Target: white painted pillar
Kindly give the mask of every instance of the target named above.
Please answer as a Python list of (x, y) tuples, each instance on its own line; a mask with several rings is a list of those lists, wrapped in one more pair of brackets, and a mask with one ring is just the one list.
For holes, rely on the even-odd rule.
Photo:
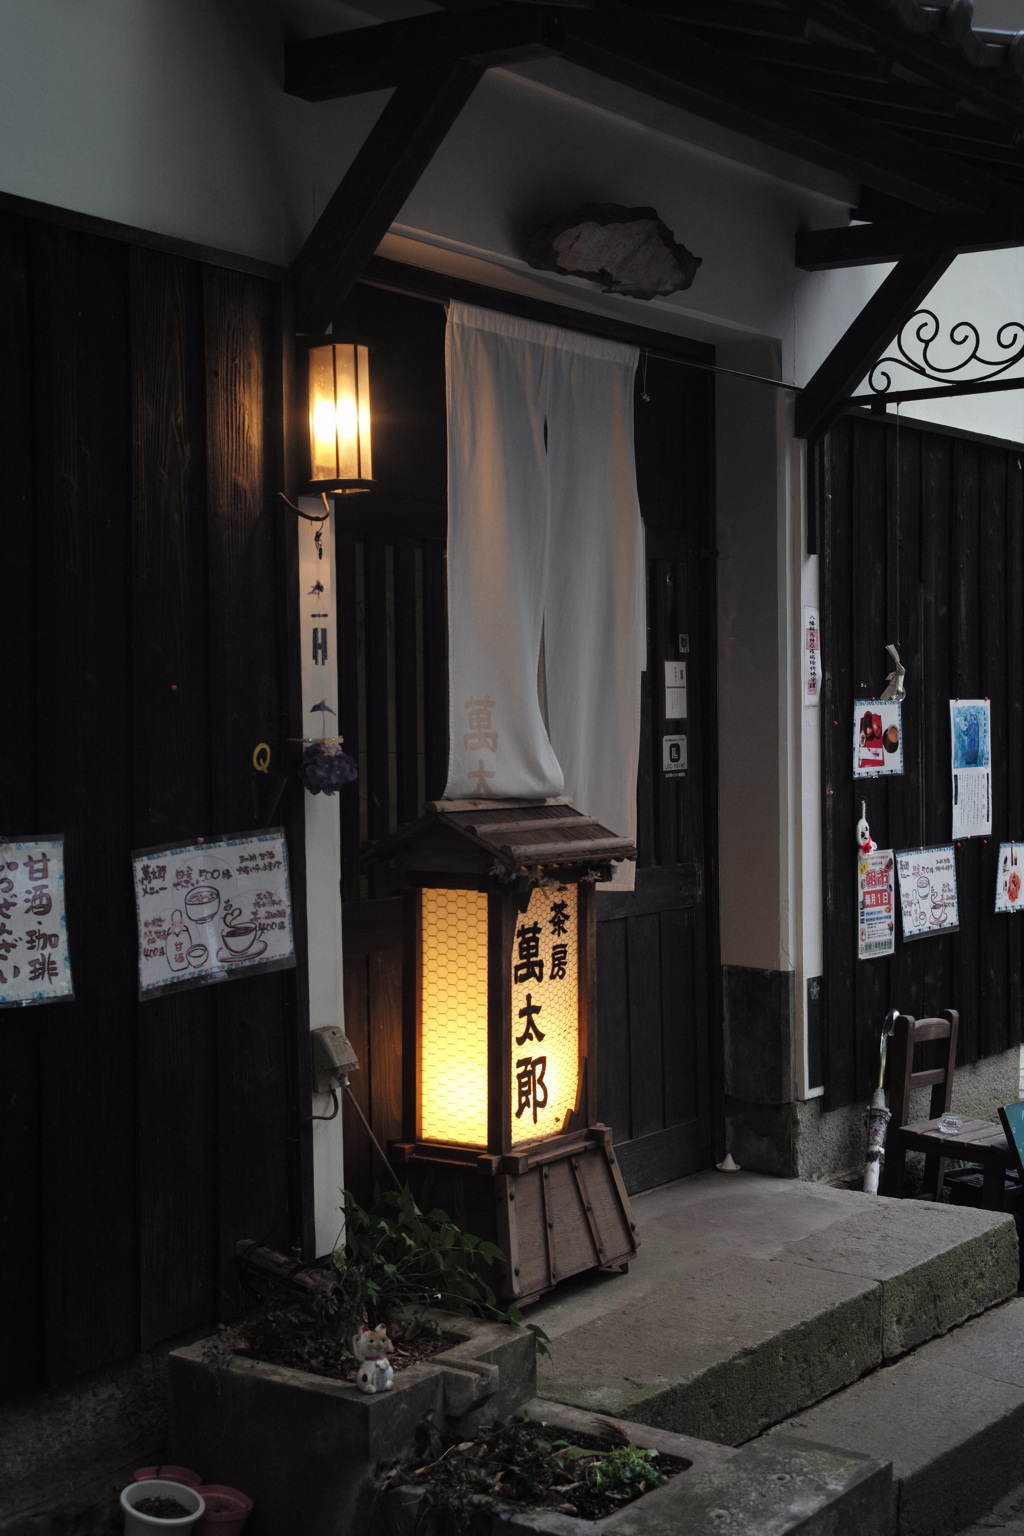
[[(339, 797), (304, 791), (304, 803), (309, 1014), (310, 1030), (344, 1023)], [(302, 730), (303, 736), (337, 735), (340, 710), (338, 691), (334, 517), (334, 513), (320, 525), (300, 520), (298, 573), (301, 656)], [(333, 1120), (313, 1121), (313, 1191), (316, 1253), (320, 1257), (333, 1250), (342, 1228), (341, 1203), (344, 1184), (342, 1112)], [(310, 1113), (323, 1116), (332, 1110), (330, 1094), (313, 1095)], [(323, 502), (306, 496), (298, 501), (302, 512), (323, 512)], [(335, 713), (310, 713), (323, 700)]]

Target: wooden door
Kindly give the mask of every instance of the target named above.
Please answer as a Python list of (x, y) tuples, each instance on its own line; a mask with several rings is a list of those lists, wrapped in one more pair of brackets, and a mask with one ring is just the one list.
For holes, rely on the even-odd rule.
[[(635, 892), (598, 896), (598, 1103), (600, 1119), (611, 1125), (628, 1190), (649, 1188), (709, 1166), (713, 1159), (713, 1022), (719, 1017), (715, 925), (709, 922), (709, 892), (714, 892), (714, 675), (714, 555), (710, 466), (711, 408), (705, 375), (650, 359), (636, 414), (638, 479), (648, 554), (648, 667), (644, 679), (638, 799), (638, 861)], [(666, 662), (685, 669), (686, 717), (678, 718), (679, 696), (666, 697)]]

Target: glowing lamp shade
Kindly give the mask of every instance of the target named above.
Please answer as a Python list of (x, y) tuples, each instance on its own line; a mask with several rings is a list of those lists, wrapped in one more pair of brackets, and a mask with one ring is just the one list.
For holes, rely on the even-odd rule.
[(514, 1146), (562, 1131), (578, 1106), (580, 1034), (578, 983), (578, 891), (574, 885), (556, 889), (535, 889), (523, 918), (516, 927), (511, 960), (511, 1141)]
[(372, 485), (372, 472), (368, 354), (366, 346), (330, 342), (310, 347), (308, 377), (311, 485), (320, 489), (339, 492), (366, 490)]
[(476, 890), (425, 889), (422, 894), (421, 914), (419, 1096), (419, 1136), (424, 1140), (483, 1147), (488, 1144), (488, 896)]

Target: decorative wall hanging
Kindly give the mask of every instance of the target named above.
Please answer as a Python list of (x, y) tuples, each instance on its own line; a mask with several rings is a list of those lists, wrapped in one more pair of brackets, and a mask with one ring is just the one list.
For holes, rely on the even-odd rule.
[[(913, 383), (946, 385), (953, 393), (959, 384), (966, 394), (981, 384), (992, 385), (1024, 358), (1024, 322), (1009, 321), (998, 327), (991, 355), (985, 355), (978, 327), (968, 320), (955, 321), (943, 340), (941, 324), (935, 312), (922, 308), (907, 321), (895, 341), (893, 349), (875, 363), (868, 376), (868, 386), (874, 397), (911, 398), (916, 391)], [(1024, 381), (1006, 381), (1009, 388)]]
[(853, 777), (861, 778), (899, 775), (903, 773), (903, 755), (901, 709), (899, 702), (876, 699), (863, 699), (854, 701), (853, 742)]
[(653, 208), (601, 203), (584, 205), (538, 229), (528, 244), (524, 259), (534, 268), (584, 278), (613, 293), (644, 300), (686, 289), (691, 285), (702, 260), (679, 244)]
[(887, 676), (887, 686), (880, 697), (882, 701), (891, 701), (902, 702), (906, 696), (906, 691), (903, 685), (905, 669), (901, 662), (898, 650), (895, 645), (891, 644), (885, 647), (894, 662), (894, 668)]
[(899, 881), (903, 939), (908, 940), (958, 931), (959, 923), (954, 847), (946, 846), (903, 851), (896, 854), (896, 864)]
[(995, 913), (1016, 913), (1024, 910), (1022, 887), (1024, 880), (1024, 844), (1020, 845), (1011, 842), (999, 845), (995, 902)]
[(18, 1007), (74, 998), (67, 939), (64, 888), (63, 836), (6, 841), (0, 836), (0, 1007)]
[(194, 986), (224, 981), (239, 973), (294, 967), (295, 962), (287, 851), (282, 828), (267, 832), (138, 851), (132, 855), (138, 928), (140, 998), (145, 999), (168, 987)]
[(991, 745), (989, 700), (981, 699), (950, 701), (952, 796), (952, 835), (954, 839), (990, 835), (992, 828)]
[[(299, 778), (311, 794), (334, 795), (344, 785), (355, 780), (358, 775), (357, 763), (343, 748), (343, 737), (328, 737), (324, 734), (318, 739), (307, 739), (298, 771)], [(311, 707), (311, 713), (320, 713), (323, 722), (327, 713), (334, 714), (334, 709), (322, 700)]]

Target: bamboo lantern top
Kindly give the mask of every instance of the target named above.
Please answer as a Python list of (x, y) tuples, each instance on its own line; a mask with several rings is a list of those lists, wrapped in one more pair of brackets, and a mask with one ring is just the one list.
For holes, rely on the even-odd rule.
[(539, 801), (505, 800), (460, 800), (428, 802), (423, 815), (379, 842), (369, 856), (374, 861), (390, 861), (396, 885), (421, 883), (421, 878), (449, 874), (524, 888), (554, 877), (563, 883), (609, 878), (611, 861), (638, 857), (632, 840), (618, 836), (571, 805), (566, 798)]

